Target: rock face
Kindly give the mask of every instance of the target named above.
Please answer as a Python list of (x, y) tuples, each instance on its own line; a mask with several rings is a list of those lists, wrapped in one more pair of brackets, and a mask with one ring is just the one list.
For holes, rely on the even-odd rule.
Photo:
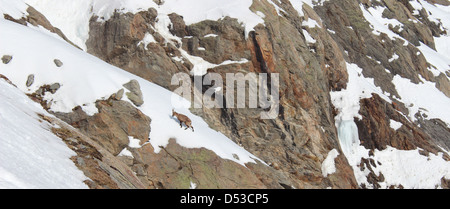
[[(130, 101), (132, 101), (136, 106), (140, 106), (144, 103), (143, 98), (142, 92), (141, 91), (140, 86), (137, 80), (131, 80), (131, 81), (123, 85), (124, 87), (130, 91), (131, 92), (127, 92), (126, 95)], [(119, 91), (116, 96), (119, 96), (120, 99), (122, 93), (123, 96), (123, 92), (121, 92)], [(118, 100), (120, 100), (119, 98)]]
[[(282, 174), (271, 176), (264, 173), (266, 186), (275, 187), (286, 185), (296, 188), (356, 188), (357, 184), (343, 154), (336, 159), (337, 172), (324, 179), (320, 167), (328, 152), (334, 148), (339, 149), (329, 97), (329, 89), (344, 89), (347, 78), (344, 58), (335, 41), (326, 32), (320, 31), (327, 41), (321, 52), (318, 59), (301, 35), (291, 35), (302, 33), (301, 19), (297, 15), (287, 21), (279, 21), (278, 16), (266, 16), (266, 27), (259, 26), (245, 38), (244, 30), (235, 19), (225, 18), (219, 21), (205, 21), (187, 27), (180, 16), (172, 13), (169, 17), (173, 22), (172, 33), (182, 38), (182, 49), (211, 63), (219, 64), (227, 60), (239, 61), (243, 58), (251, 61), (243, 64), (226, 65), (210, 70), (210, 72), (255, 72), (280, 73), (280, 93), (280, 114), (276, 120), (261, 120), (257, 117), (261, 110), (239, 109), (202, 109), (193, 111), (204, 118), (215, 129), (220, 131), (266, 162), (279, 164), (279, 170), (270, 168), (271, 172)], [(95, 18), (91, 19), (90, 28), (90, 37), (87, 42), (88, 51), (110, 63), (169, 89), (177, 87), (170, 85), (171, 76), (177, 72), (188, 72), (192, 67), (188, 60), (181, 63), (171, 58), (181, 54), (179, 46), (164, 43), (164, 38), (151, 28), (155, 24), (151, 10), (133, 14), (115, 14), (105, 23), (97, 22)], [(147, 44), (147, 50), (137, 43), (143, 39), (145, 33), (152, 34), (157, 43)], [(269, 14), (274, 12), (267, 2), (255, 2), (253, 7)], [(325, 69), (325, 64), (332, 66), (337, 70)], [(218, 37), (205, 36), (212, 33)], [(200, 46), (207, 50), (197, 50)], [(293, 37), (288, 40), (283, 37)]]
[(34, 74), (31, 74), (27, 77), (26, 86), (29, 87), (34, 83)]
[[(171, 22), (168, 31), (180, 40), (170, 40), (157, 28), (158, 11), (153, 8), (133, 14), (116, 12), (107, 21), (97, 21), (98, 17), (91, 17), (89, 25), (89, 38), (86, 43), (88, 52), (107, 62), (170, 90), (179, 87), (170, 85), (172, 76), (179, 72), (190, 73), (194, 66), (184, 52), (219, 66), (208, 69), (225, 77), (225, 73), (277, 73), (280, 78), (280, 109), (276, 119), (260, 120), (261, 108), (190, 109), (192, 112), (202, 117), (210, 127), (222, 133), (271, 166), (250, 163), (244, 166), (219, 158), (214, 152), (204, 149), (189, 149), (179, 146), (174, 139), (157, 154), (152, 147), (149, 138), (151, 120), (136, 108), (143, 104), (143, 96), (137, 81), (133, 80), (123, 85), (125, 89), (121, 89), (107, 100), (100, 100), (95, 103), (99, 113), (87, 116), (79, 106), (70, 113), (52, 113), (71, 126), (61, 125), (61, 129), (54, 130), (78, 155), (72, 159), (93, 181), (85, 182), (92, 188), (188, 188), (191, 182), (197, 184), (199, 188), (365, 188), (370, 185), (358, 185), (354, 172), (341, 149), (335, 124), (336, 110), (331, 102), (330, 92), (346, 89), (349, 77), (345, 63), (354, 63), (361, 68), (363, 77), (374, 79), (374, 84), (390, 95), (391, 103), (385, 101), (377, 94), (359, 101), (361, 118), (354, 118), (362, 146), (372, 151), (386, 149), (387, 146), (402, 150), (422, 149), (421, 154), (437, 153), (449, 149), (450, 130), (445, 122), (438, 119), (427, 119), (420, 114), (416, 115), (416, 122), (407, 119), (408, 108), (397, 99), (401, 97), (392, 81), (395, 74), (417, 84), (424, 80), (436, 83), (436, 88), (449, 97), (450, 86), (447, 73), (436, 76), (429, 70), (430, 65), (417, 48), (421, 42), (433, 49), (436, 45), (433, 37), (446, 34), (440, 25), (430, 20), (425, 10), (413, 14), (411, 4), (407, 1), (384, 0), (380, 1), (359, 1), (341, 0), (325, 1), (312, 7), (304, 3), (301, 16), (289, 1), (253, 1), (250, 10), (265, 13), (264, 24), (257, 25), (248, 35), (237, 19), (225, 17), (217, 21), (207, 20), (187, 26), (181, 16), (173, 12), (167, 16)], [(399, 20), (403, 27), (389, 25), (390, 30), (401, 37), (392, 39), (385, 33), (375, 34), (370, 24), (365, 19), (361, 9), (379, 5), (386, 8), (382, 13), (383, 18)], [(373, 171), (377, 164), (371, 159), (362, 158), (359, 167), (370, 168), (366, 179), (371, 186), (378, 189), (386, 177)], [(27, 21), (43, 26), (65, 38), (65, 36), (36, 11), (30, 10), (28, 18), (12, 20), (25, 25)], [(339, 152), (334, 162), (336, 172), (326, 175), (322, 174), (322, 165), (329, 152), (334, 149)], [(46, 91), (54, 93), (62, 86), (57, 83), (43, 86), (32, 95), (48, 110), (48, 104), (41, 102)], [(394, 120), (402, 125), (396, 131), (389, 125)], [(131, 137), (139, 140), (139, 147), (130, 146)], [(240, 61), (244, 59), (249, 62), (219, 65), (226, 61)], [(442, 177), (442, 187), (448, 188), (449, 180)], [(2, 56), (2, 60), (6, 65), (13, 58)], [(124, 93), (133, 104), (121, 100)], [(154, 40), (147, 42), (142, 40), (151, 35)], [(283, 10), (280, 16), (273, 3)], [(314, 27), (304, 22), (312, 21), (317, 23)], [(121, 154), (126, 148), (132, 156)], [(442, 154), (445, 160), (450, 160), (449, 154)], [(392, 61), (395, 54), (398, 58)]]
[[(174, 13), (168, 15), (171, 22), (170, 32), (182, 41), (169, 44), (155, 28), (156, 10), (152, 9), (134, 14), (114, 14), (107, 22), (97, 22), (94, 16), (90, 23), (90, 37), (87, 42), (88, 52), (112, 64), (171, 90), (177, 87), (169, 85), (171, 76), (178, 72), (189, 72), (194, 65), (180, 55), (182, 50), (216, 65), (228, 60), (236, 61), (247, 58), (248, 63), (221, 65), (208, 71), (221, 74), (243, 72), (280, 73), (280, 111), (278, 117), (272, 120), (261, 120), (257, 117), (261, 109), (191, 109), (195, 113), (202, 117), (215, 129), (223, 133), (274, 167), (260, 175), (266, 187), (277, 187), (270, 182), (279, 182), (276, 186), (287, 185), (297, 188), (358, 188), (357, 184), (347, 160), (340, 150), (334, 118), (336, 113), (330, 101), (329, 92), (345, 89), (348, 79), (346, 63), (355, 63), (364, 70), (363, 75), (374, 79), (374, 83), (384, 91), (399, 98), (392, 81), (393, 75), (397, 74), (418, 84), (421, 78), (434, 82), (442, 92), (447, 93), (447, 76), (434, 77), (428, 69), (427, 62), (414, 46), (398, 39), (392, 40), (385, 34), (375, 35), (362, 13), (358, 1), (336, 0), (324, 2), (312, 8), (305, 4), (303, 8), (304, 16), (300, 16), (289, 2), (275, 3), (286, 12), (283, 18), (279, 16), (271, 4), (266, 1), (254, 1), (250, 9), (266, 14), (264, 26), (259, 25), (245, 37), (244, 29), (235, 19), (226, 17), (217, 21), (206, 20), (192, 25), (186, 25), (182, 16)], [(415, 149), (419, 147), (433, 153), (443, 151), (434, 144), (438, 136), (447, 136), (449, 130), (430, 122), (422, 122), (431, 126), (424, 129), (404, 118), (398, 111), (407, 115), (407, 108), (395, 99), (395, 108), (375, 95), (371, 98), (360, 101), (362, 120), (356, 121), (360, 136), (365, 136), (362, 144), (369, 149), (381, 149), (391, 146), (400, 149)], [(387, 8), (383, 13), (383, 17), (396, 19), (404, 24), (403, 30), (393, 27), (390, 29), (416, 46), (421, 41), (432, 48), (436, 47), (432, 36), (444, 33), (439, 26), (428, 20), (425, 13), (413, 16), (408, 2), (387, 0), (380, 2), (361, 1), (361, 5), (365, 7), (381, 4)], [(336, 172), (326, 177), (322, 176), (320, 167), (328, 152), (333, 149), (339, 150), (340, 155), (335, 159)], [(151, 34), (155, 40), (146, 46), (138, 45), (146, 33)], [(403, 127), (395, 131), (388, 126), (391, 119), (402, 123)], [(311, 28), (302, 21), (316, 21), (318, 26)], [(315, 43), (307, 42), (305, 32), (315, 38)], [(373, 182), (381, 181), (383, 176), (372, 176)], [(395, 53), (399, 58), (392, 62), (389, 61)], [(440, 129), (439, 134), (430, 134), (433, 129)], [(419, 17), (419, 22), (408, 21)]]

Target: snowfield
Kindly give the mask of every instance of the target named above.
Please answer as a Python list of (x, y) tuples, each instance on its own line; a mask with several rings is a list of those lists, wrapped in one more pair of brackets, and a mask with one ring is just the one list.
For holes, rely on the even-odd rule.
[(30, 99), (22, 92), (2, 79), (0, 79), (0, 168), (0, 189), (49, 188), (89, 188), (82, 182), (88, 179), (75, 165), (69, 158), (77, 154), (69, 149), (64, 142), (50, 131), (51, 124), (41, 120), (37, 114), (51, 116), (43, 110), (41, 106)]

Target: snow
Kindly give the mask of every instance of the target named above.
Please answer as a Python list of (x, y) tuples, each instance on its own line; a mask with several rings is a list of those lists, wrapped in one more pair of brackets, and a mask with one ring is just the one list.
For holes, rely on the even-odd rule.
[(321, 166), (322, 174), (325, 178), (326, 177), (330, 174), (332, 174), (336, 172), (335, 162), (335, 158), (339, 155), (338, 151), (336, 149), (332, 149), (328, 154), (326, 158), (322, 163), (322, 168)]
[(449, 59), (450, 61), (450, 36), (448, 35), (441, 35), (441, 37), (434, 37), (436, 51), (440, 53), (439, 54), (446, 57), (448, 61)]
[(450, 111), (448, 111), (448, 107), (450, 107), (450, 98), (449, 98), (435, 87), (435, 83), (427, 81), (422, 78), (422, 83), (416, 84), (412, 83), (409, 79), (404, 78), (398, 75), (395, 75), (392, 81), (400, 97), (400, 101), (403, 102), (408, 109), (409, 113), (409, 118), (413, 121), (417, 120), (414, 115), (419, 111), (428, 115), (428, 119), (434, 118), (438, 118), (447, 123), (448, 127), (450, 123)]
[(326, 30), (332, 34), (336, 34), (336, 32), (330, 29), (328, 29)]
[(395, 52), (392, 57), (387, 61), (392, 62), (393, 62), (393, 61), (398, 59), (399, 57)]
[[(273, 2), (273, 0), (267, 0), (267, 2), (273, 5), (278, 15), (279, 16), (283, 16), (281, 12), (285, 13), (286, 14), (288, 13), (283, 9)], [(275, 1), (277, 1), (281, 4), (282, 3), (278, 0)]]
[(244, 26), (246, 36), (258, 24), (264, 24), (264, 20), (248, 8), (252, 5), (252, 0), (230, 0), (226, 1), (218, 0), (165, 0), (163, 5), (159, 6), (151, 0), (79, 0), (75, 1), (69, 0), (24, 0), (29, 4), (45, 15), (52, 25), (61, 29), (66, 36), (73, 42), (84, 50), (86, 50), (86, 42), (89, 37), (89, 19), (94, 15), (99, 17), (98, 21), (106, 21), (112, 16), (115, 10), (122, 13), (128, 13), (126, 12), (136, 13), (140, 11), (144, 11), (151, 7), (157, 9), (159, 14), (167, 15), (174, 12), (182, 16), (186, 24), (188, 25), (200, 22), (204, 20), (218, 20), (227, 16), (238, 19)]
[[(428, 15), (428, 19), (436, 23), (437, 24), (441, 24), (441, 29), (446, 31), (446, 34), (443, 34), (439, 37), (434, 37), (435, 45), (437, 53), (433, 52), (434, 50), (427, 48), (424, 46), (420, 46), (422, 47), (421, 51), (426, 50), (424, 51), (429, 51), (430, 56), (426, 56), (427, 61), (439, 68), (448, 70), (450, 62), (450, 39), (449, 35), (450, 23), (450, 6), (445, 6), (438, 4), (431, 4), (426, 1), (420, 0), (413, 0), (409, 2), (414, 9), (414, 14), (419, 14), (419, 10), (425, 9), (426, 11), (431, 12), (432, 15)], [(444, 68), (441, 68), (432, 63), (433, 61), (429, 59), (434, 59), (436, 56), (438, 60), (434, 60), (443, 64)], [(443, 61), (444, 56), (446, 59), (446, 61)]]
[(131, 136), (127, 137), (129, 138), (129, 142), (128, 146), (131, 148), (141, 148), (140, 141), (139, 139), (136, 139)]
[[(157, 9), (158, 13), (157, 21), (155, 28), (165, 39), (168, 44), (173, 43), (174, 40), (180, 44), (182, 39), (171, 34), (168, 28), (171, 24), (168, 14), (175, 12), (183, 17), (184, 22), (188, 25), (200, 22), (204, 20), (218, 20), (227, 16), (235, 18), (244, 25), (246, 37), (258, 23), (264, 24), (264, 20), (248, 8), (252, 5), (252, 0), (231, 0), (227, 1), (217, 0), (166, 0), (163, 5), (158, 6), (154, 1), (140, 0), (81, 0), (77, 1), (65, 0), (26, 0), (26, 2), (45, 15), (54, 26), (60, 28), (69, 39), (81, 48), (86, 51), (86, 42), (89, 37), (89, 20), (91, 16), (98, 16), (97, 21), (105, 21), (109, 19), (115, 11), (123, 13), (129, 12), (134, 13), (146, 10), (151, 7)], [(216, 67), (223, 64), (213, 64), (206, 61), (200, 57), (190, 55), (179, 47), (184, 58), (188, 59), (194, 66), (192, 70), (192, 75), (204, 75), (207, 71), (207, 69)], [(144, 44), (146, 49), (148, 43), (156, 42), (152, 36), (147, 33), (144, 38), (138, 44)], [(212, 34), (204, 37), (215, 37), (218, 35)], [(239, 60), (234, 63), (240, 63)]]
[[(417, 47), (423, 55), (427, 61), (429, 63), (435, 67), (429, 67), (428, 69), (432, 72), (434, 76), (438, 76), (441, 73), (447, 74), (445, 72), (449, 70), (450, 68), (450, 59), (443, 54), (437, 52), (426, 45), (422, 43), (419, 44), (421, 45)], [(448, 47), (448, 43), (446, 43), (447, 45)]]
[(349, 156), (346, 156), (353, 169), (358, 184), (364, 184), (369, 188), (374, 188), (367, 182), (367, 175), (371, 172), (365, 165), (362, 169), (358, 166), (361, 162), (361, 158), (369, 159), (373, 159), (376, 165), (377, 166), (370, 166), (376, 176), (383, 174), (384, 178), (384, 182), (378, 182), (381, 188), (388, 188), (391, 186), (397, 186), (401, 185), (406, 189), (431, 189), (438, 188), (441, 183), (441, 178), (450, 178), (450, 163), (442, 158), (443, 154), (441, 152), (436, 155), (430, 153), (428, 157), (420, 154), (420, 148), (413, 150), (399, 150), (389, 146), (385, 150), (381, 150), (374, 149), (373, 156), (369, 156), (369, 150), (360, 145), (355, 144), (354, 147), (353, 154)]
[(22, 92), (0, 78), (0, 168), (0, 188), (4, 189), (45, 188), (89, 188), (82, 182), (88, 179), (74, 164), (69, 158), (77, 154), (68, 148), (64, 142), (50, 131), (51, 125), (46, 122), (41, 122), (37, 114), (48, 115), (39, 105), (31, 100)]
[(59, 28), (66, 36), (70, 40), (75, 44), (80, 47), (84, 50), (86, 50), (86, 46), (85, 43), (89, 36), (89, 19), (91, 18), (92, 14), (91, 8), (92, 4), (92, 0), (79, 0), (75, 1), (69, 0), (25, 0), (26, 3), (32, 6), (46, 17), (53, 26)]
[(24, 2), (19, 0), (15, 1), (7, 0), (0, 0), (0, 6), (1, 4), (0, 11), (0, 19), (4, 19), (4, 14), (8, 14), (9, 15), (15, 19), (22, 19), (20, 18), (25, 17), (29, 14), (26, 11), (28, 7)]
[(403, 124), (394, 120), (390, 119), (390, 127), (395, 130), (398, 130)]
[(442, 24), (441, 28), (445, 29), (446, 30), (450, 29), (450, 6), (445, 6), (438, 4), (432, 4), (426, 1), (422, 0), (413, 0), (409, 2), (415, 10), (414, 12), (419, 15), (418, 10), (426, 9), (425, 10), (432, 15), (428, 15), (428, 19), (431, 21), (435, 22), (437, 24)]
[(87, 103), (89, 104), (85, 104), (81, 105), (82, 110), (89, 116), (92, 116), (96, 114), (97, 112), (98, 114), (98, 109), (94, 103)]
[(365, 78), (362, 74), (362, 69), (355, 64), (351, 64), (347, 63), (347, 70), (349, 77), (347, 88), (340, 91), (334, 91), (330, 92), (331, 98), (333, 104), (338, 110), (338, 114), (336, 117), (336, 121), (353, 121), (353, 117), (361, 118), (358, 112), (360, 107), (359, 104), (360, 99), (366, 98), (370, 98), (372, 93), (376, 93), (377, 94), (386, 101), (391, 102), (391, 101), (383, 92), (380, 87), (375, 86), (373, 78)]
[(434, 37), (435, 45), (437, 53), (438, 51), (442, 56), (446, 56), (447, 59), (450, 59), (450, 39), (449, 35), (450, 31), (449, 32), (450, 26), (450, 6), (445, 6), (437, 4), (431, 4), (426, 1), (420, 1), (420, 3), (424, 9), (432, 13), (432, 15), (429, 15), (428, 18), (431, 21), (433, 21), (438, 24), (442, 24), (440, 28), (444, 30), (448, 33), (444, 34), (443, 34), (439, 37)]
[(150, 33), (146, 32), (144, 37), (142, 41), (141, 39), (140, 43), (139, 41), (137, 45), (140, 46), (138, 45), (143, 44), (146, 51), (147, 49), (148, 51), (147, 45), (150, 43), (157, 43), (153, 36)]
[(303, 9), (303, 4), (305, 4), (309, 5), (312, 9), (313, 5), (312, 0), (290, 0), (290, 2), (294, 9), (298, 12), (299, 16), (304, 16), (303, 10), (302, 7)]
[(264, 19), (266, 17), (265, 14), (260, 11), (256, 11), (256, 14), (260, 17)]
[(225, 1), (221, 0), (165, 0), (164, 4), (158, 8), (158, 12), (161, 12), (165, 14), (169, 14), (173, 12), (183, 16), (185, 23), (188, 25), (200, 22), (204, 20), (218, 20), (228, 16), (236, 19), (244, 25), (246, 38), (250, 31), (252, 31), (255, 26), (259, 24), (264, 24), (264, 20), (259, 16), (251, 11), (249, 8), (253, 2), (252, 0), (229, 0)]
[[(244, 58), (238, 61), (225, 60), (225, 61), (219, 64), (214, 64), (209, 62), (205, 60), (201, 57), (191, 55), (181, 47), (178, 49), (183, 57), (188, 60), (193, 64), (193, 68), (191, 70), (191, 74), (199, 76), (206, 74), (208, 69), (214, 68), (219, 66), (233, 64), (242, 64), (248, 62), (248, 60)], [(158, 22), (155, 24), (155, 28), (158, 33), (162, 35), (166, 42), (166, 44), (171, 44), (175, 45), (174, 41), (181, 45), (182, 45), (181, 38), (177, 37), (170, 33), (169, 28), (171, 22), (169, 17), (165, 14), (159, 14), (157, 18)], [(212, 34), (208, 34), (207, 37), (215, 37), (218, 35)]]
[[(46, 84), (60, 83), (61, 87), (55, 94), (47, 93), (44, 98), (52, 103), (50, 110), (57, 112), (69, 112), (78, 105), (94, 104), (97, 99), (107, 98), (112, 94), (123, 88), (124, 84), (135, 78), (139, 83), (143, 94), (144, 104), (138, 108), (152, 119), (150, 137), (150, 142), (157, 154), (161, 150), (160, 146), (166, 146), (170, 138), (176, 139), (177, 143), (186, 148), (205, 148), (214, 152), (220, 157), (231, 160), (242, 165), (249, 162), (257, 162), (258, 158), (236, 144), (224, 135), (210, 128), (203, 119), (193, 114), (186, 107), (175, 108), (176, 111), (187, 116), (192, 120), (192, 124), (195, 128), (195, 132), (180, 128), (178, 123), (171, 117), (172, 108), (179, 105), (171, 103), (172, 96), (178, 97), (173, 93), (159, 86), (104, 62), (99, 59), (76, 48), (65, 42), (43, 33), (9, 21), (0, 20), (0, 28), (4, 29), (0, 35), (0, 54), (9, 54), (14, 56), (13, 60), (8, 65), (0, 64), (0, 73), (5, 75), (25, 93), (31, 93), (37, 90), (41, 85)], [(27, 88), (25, 84), (29, 74), (35, 74), (35, 83)], [(53, 62), (56, 57), (65, 64), (58, 69)], [(189, 104), (190, 102), (179, 97), (179, 101)], [(230, 62), (246, 62), (249, 60), (229, 61)], [(237, 155), (238, 159), (232, 156)]]
[(359, 101), (364, 98), (370, 98), (372, 93), (376, 93), (386, 101), (391, 102), (389, 98), (385, 96), (380, 88), (375, 86), (372, 78), (365, 78), (362, 74), (362, 69), (355, 64), (351, 64), (347, 63), (347, 71), (349, 76), (348, 79), (347, 88), (340, 91), (334, 91), (330, 92), (331, 100), (333, 104), (338, 111), (338, 113), (335, 118), (335, 125), (337, 129), (339, 142), (343, 152), (351, 165), (352, 161), (356, 165), (357, 158), (356, 160), (351, 157), (355, 155), (355, 145), (359, 145), (360, 141), (359, 142), (358, 130), (353, 118), (361, 118), (359, 112), (360, 106)]
[(430, 153), (428, 157), (420, 154), (419, 153), (420, 148), (413, 150), (398, 150), (388, 146), (384, 151), (375, 150), (373, 159), (381, 163), (376, 168), (372, 167), (372, 168), (376, 174), (382, 173), (386, 180), (379, 185), (383, 188), (387, 188), (391, 185), (401, 185), (407, 189), (415, 189), (419, 188), (428, 189), (433, 189), (440, 185), (442, 177), (450, 178), (450, 162), (446, 161), (442, 158), (443, 153), (439, 153), (436, 155)]

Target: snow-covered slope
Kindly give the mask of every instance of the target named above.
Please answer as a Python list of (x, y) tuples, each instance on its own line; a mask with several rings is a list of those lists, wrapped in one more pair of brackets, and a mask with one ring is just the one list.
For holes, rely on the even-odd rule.
[[(389, 93), (384, 92), (373, 83), (373, 79), (365, 78), (362, 74), (363, 69), (354, 64), (347, 64), (347, 70), (349, 77), (347, 88), (340, 91), (330, 93), (333, 104), (338, 110), (338, 114), (335, 119), (341, 147), (350, 164), (353, 168), (355, 176), (359, 184), (371, 185), (368, 180), (369, 168), (360, 168), (362, 158), (375, 160), (381, 163), (374, 168), (376, 175), (384, 174), (384, 182), (379, 183), (382, 188), (401, 185), (405, 188), (435, 188), (441, 184), (441, 177), (450, 178), (450, 162), (444, 160), (442, 151), (436, 155), (424, 156), (419, 153), (420, 149), (405, 151), (390, 147), (384, 150), (375, 150), (373, 156), (369, 156), (369, 150), (360, 145), (360, 141), (367, 136), (358, 136), (358, 130), (353, 118), (361, 118), (358, 112), (360, 108), (359, 103), (360, 99), (370, 98), (372, 93), (378, 94), (384, 100), (392, 104)], [(426, 113), (428, 119), (437, 118), (443, 120), (450, 128), (450, 113), (447, 109), (450, 105), (450, 99), (442, 92), (436, 88), (435, 83), (427, 81), (419, 76), (422, 83), (415, 84), (399, 75), (395, 75), (392, 82), (401, 98), (394, 98), (406, 104), (409, 111), (408, 120), (416, 121), (415, 114), (419, 112)], [(450, 60), (445, 54), (449, 39), (445, 34), (440, 37), (435, 39), (440, 46), (436, 46), (437, 52), (422, 43), (418, 48), (428, 62), (434, 66), (427, 68), (436, 76), (449, 70)], [(409, 42), (389, 29), (389, 25), (403, 25), (395, 19), (382, 18), (382, 13), (385, 8), (377, 6), (366, 9), (360, 4), (361, 10), (365, 18), (369, 22), (374, 34), (386, 33), (391, 40), (398, 39), (403, 40), (406, 46)], [(435, 19), (436, 23), (442, 23), (444, 29), (448, 31), (447, 15), (448, 7), (437, 5), (432, 5), (425, 1), (414, 1), (417, 9), (424, 8), (436, 14)], [(403, 124), (396, 122), (393, 127), (399, 128)], [(390, 62), (398, 58), (395, 53)]]
[[(192, 114), (179, 103), (190, 104), (169, 91), (129, 73), (105, 63), (97, 58), (71, 46), (56, 36), (40, 28), (26, 27), (0, 19), (0, 55), (12, 55), (14, 59), (8, 64), (0, 64), (0, 74), (4, 74), (25, 93), (35, 92), (41, 85), (57, 83), (61, 84), (61, 88), (54, 94), (47, 93), (43, 98), (51, 104), (50, 110), (58, 112), (71, 112), (73, 107), (80, 106), (89, 116), (98, 112), (94, 104), (96, 100), (108, 98), (112, 94), (123, 88), (123, 84), (135, 79), (139, 82), (144, 95), (144, 105), (137, 108), (152, 119), (149, 142), (158, 153), (161, 146), (166, 146), (170, 138), (175, 138), (180, 145), (189, 148), (198, 148), (203, 147), (213, 151), (221, 157), (242, 164), (253, 162), (258, 158), (237, 145), (224, 135), (210, 128), (203, 119)], [(378, 95), (390, 105), (394, 99), (403, 103), (409, 112), (402, 115), (413, 124), (417, 121), (415, 117), (416, 113), (426, 113), (426, 119), (440, 119), (450, 128), (450, 99), (436, 87), (436, 83), (424, 79), (420, 76), (420, 83), (416, 84), (399, 74), (393, 75), (391, 86), (400, 98), (394, 96), (375, 84), (374, 79), (365, 77), (364, 70), (352, 63), (347, 63), (346, 67), (349, 78), (346, 89), (330, 92), (331, 100), (338, 112), (334, 119), (340, 146), (354, 172), (358, 185), (364, 184), (370, 188), (372, 183), (367, 179), (371, 169), (377, 175), (383, 173), (384, 181), (378, 183), (383, 188), (401, 185), (405, 188), (434, 188), (441, 183), (442, 178), (450, 178), (450, 163), (444, 160), (442, 152), (425, 156), (420, 153), (423, 149), (401, 150), (389, 146), (384, 150), (370, 150), (360, 145), (365, 136), (360, 136), (354, 118), (363, 119), (359, 113), (361, 99), (371, 98), (373, 93)], [(168, 15), (173, 12), (183, 16), (185, 23), (189, 25), (205, 20), (217, 20), (227, 16), (235, 18), (244, 25), (246, 35), (258, 24), (264, 24), (267, 15), (259, 11), (250, 11), (253, 0), (166, 0), (160, 6), (149, 0), (24, 0), (44, 14), (54, 26), (60, 28), (69, 39), (86, 51), (86, 41), (89, 37), (89, 21), (92, 16), (99, 16), (98, 21), (107, 21), (115, 11), (136, 13), (153, 7), (159, 12), (153, 29), (163, 37), (166, 43), (181, 46), (183, 37), (177, 37), (168, 31), (172, 24)], [(426, 10), (431, 21), (439, 25), (446, 33), (434, 38), (436, 51), (421, 42), (419, 46), (414, 46), (391, 27), (397, 27), (399, 32), (405, 29), (405, 24), (396, 19), (386, 18), (383, 14), (387, 8), (382, 3), (369, 6), (361, 4), (356, 9), (361, 11), (362, 17), (370, 26), (369, 35), (376, 36), (386, 35), (390, 40), (403, 40), (403, 47), (413, 47), (431, 64), (428, 69), (434, 77), (444, 74), (447, 79), (450, 65), (449, 48), (449, 6), (435, 5), (423, 0), (408, 1), (413, 6), (412, 15), (418, 15), (420, 10)], [(225, 61), (221, 64), (213, 64), (200, 57), (191, 55), (181, 47), (177, 47), (183, 57), (193, 63), (192, 74), (206, 74), (207, 69), (231, 63), (247, 63), (246, 58), (239, 61)], [(313, 6), (323, 4), (307, 0), (292, 0), (288, 1), (266, 0), (281, 18), (290, 12), (279, 5), (290, 3), (300, 16), (305, 16), (303, 5)], [(6, 13), (15, 18), (20, 18), (26, 15), (26, 5), (21, 1), (11, 1), (1, 0), (0, 13)], [(338, 171), (334, 163), (336, 158), (341, 156), (337, 148), (328, 152), (328, 157), (322, 162), (322, 175), (326, 177)], [(195, 131), (180, 129), (178, 124), (171, 116), (172, 108), (192, 119)], [(320, 21), (312, 19), (309, 13), (301, 25), (322, 30), (326, 25)], [(322, 44), (317, 34), (302, 28), (307, 44)], [(13, 166), (3, 168), (0, 163), (0, 173), (12, 180)], [(373, 168), (361, 167), (362, 158), (373, 160), (379, 164)], [(139, 44), (156, 43), (154, 37), (147, 32), (145, 37)], [(390, 127), (394, 130), (402, 129), (403, 123), (390, 119)], [(390, 63), (403, 59), (402, 54), (394, 52), (388, 59)], [(30, 74), (34, 74), (34, 83), (29, 88), (25, 84)], [(54, 66), (54, 58), (63, 61), (63, 67)], [(23, 185), (11, 180), (16, 186), (31, 187), (25, 183)], [(411, 22), (420, 21), (412, 16)], [(380, 65), (380, 61), (369, 57)], [(385, 68), (386, 73), (392, 73)], [(81, 176), (76, 182), (81, 182)], [(127, 154), (125, 149), (123, 155)]]
[[(60, 89), (54, 94), (47, 93), (44, 98), (51, 106), (50, 110), (58, 112), (71, 112), (73, 108), (79, 105), (89, 114), (97, 113), (94, 102), (100, 99), (106, 99), (112, 94), (116, 92), (132, 79), (136, 79), (140, 84), (144, 99), (144, 104), (138, 108), (152, 119), (150, 141), (156, 152), (160, 150), (159, 146), (167, 146), (169, 138), (175, 138), (180, 145), (189, 148), (198, 148), (203, 147), (213, 151), (222, 158), (232, 160), (243, 165), (248, 162), (254, 162), (257, 158), (236, 144), (219, 132), (211, 129), (201, 118), (190, 113), (188, 109), (184, 108), (175, 109), (176, 111), (186, 115), (192, 120), (195, 131), (180, 129), (179, 124), (171, 117), (172, 109), (177, 104), (172, 104), (173, 93), (161, 87), (106, 63), (91, 55), (47, 34), (4, 20), (0, 20), (0, 27), (5, 29), (0, 36), (0, 54), (8, 54), (14, 57), (9, 64), (0, 66), (0, 73), (5, 75), (23, 91), (27, 93), (35, 92), (41, 85), (57, 83), (61, 85)], [(31, 73), (35, 78), (32, 86), (26, 87), (26, 80)], [(63, 61), (63, 66), (58, 68), (54, 63), (54, 58)], [(238, 159), (232, 156), (237, 155)]]
[(0, 188), (89, 188), (82, 182), (87, 179), (69, 158), (77, 154), (69, 149), (64, 142), (50, 131), (51, 125), (39, 118), (38, 114), (50, 116), (41, 106), (30, 99), (22, 92), (2, 79), (0, 79), (0, 184)]

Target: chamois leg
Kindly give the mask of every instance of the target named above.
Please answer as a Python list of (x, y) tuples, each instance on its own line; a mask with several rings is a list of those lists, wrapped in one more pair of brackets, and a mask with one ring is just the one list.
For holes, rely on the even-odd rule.
[(180, 120), (180, 128), (182, 128), (182, 122)]

